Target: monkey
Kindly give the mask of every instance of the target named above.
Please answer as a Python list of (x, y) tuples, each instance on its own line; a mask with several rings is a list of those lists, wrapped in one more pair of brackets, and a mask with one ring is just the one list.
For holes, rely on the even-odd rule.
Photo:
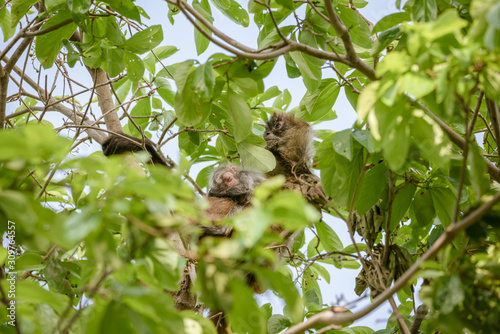
[[(250, 206), (250, 201), (256, 186), (267, 178), (261, 173), (244, 169), (229, 165), (229, 166), (220, 167), (213, 172), (209, 181), (209, 190), (207, 198), (209, 203), (209, 207), (206, 212), (207, 216), (214, 223), (210, 226), (202, 226), (202, 234), (199, 238), (201, 239), (207, 236), (231, 238), (233, 231), (232, 227), (225, 226), (220, 226), (215, 223), (227, 216), (231, 216), (244, 209)], [(209, 312), (209, 318), (214, 324), (218, 333), (228, 333), (228, 325), (224, 313), (219, 310), (215, 309)], [(247, 283), (255, 293), (263, 293), (253, 274), (247, 272)]]
[(145, 137), (144, 146), (142, 140), (138, 138), (122, 133), (121, 136), (112, 135), (107, 138), (102, 145), (102, 149), (105, 156), (115, 155), (122, 154), (129, 152), (143, 152), (145, 147), (147, 152), (151, 155), (151, 162), (156, 165), (157, 164), (163, 165), (168, 167), (169, 166), (166, 162), (160, 155), (154, 146), (153, 142), (149, 138)]
[[(227, 216), (231, 216), (249, 206), (253, 191), (257, 185), (266, 179), (264, 175), (258, 172), (243, 169), (232, 166), (225, 166), (217, 169), (213, 172), (209, 181), (209, 190), (207, 199), (209, 203), (209, 207), (206, 213), (209, 219), (214, 222), (222, 219)], [(223, 236), (230, 237), (232, 233), (232, 228), (214, 225), (208, 227), (204, 226), (204, 230), (201, 238), (207, 236)]]
[(296, 118), (293, 114), (279, 113), (274, 113), (266, 125), (265, 133), (263, 137), (267, 144), (266, 149), (273, 153), (276, 159), (276, 167), (271, 171), (266, 174), (269, 178), (276, 175), (282, 175), (286, 178), (284, 189), (290, 189), (300, 192), (308, 201), (319, 209), (324, 208), (326, 202), (324, 192), (321, 186), (320, 180), (311, 170), (311, 161), (313, 153), (312, 141), (313, 139), (313, 132), (311, 126), (306, 122)]

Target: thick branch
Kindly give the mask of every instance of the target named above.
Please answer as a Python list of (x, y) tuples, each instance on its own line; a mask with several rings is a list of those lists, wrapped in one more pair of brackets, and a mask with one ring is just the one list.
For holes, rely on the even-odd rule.
[(94, 84), (96, 88), (96, 92), (101, 110), (103, 116), (108, 130), (119, 133), (123, 133), (122, 127), (118, 117), (111, 93), (110, 89), (106, 83), (109, 81), (106, 73), (100, 68), (95, 69), (87, 68), (92, 77)]
[(350, 36), (349, 31), (333, 8), (332, 0), (325, 0), (325, 8), (331, 23), (334, 29), (338, 35), (341, 39), (345, 47), (346, 52), (347, 60), (353, 64), (352, 66), (356, 68), (361, 67), (363, 71), (359, 70), (366, 75), (372, 80), (376, 80), (375, 70), (367, 65), (360, 59), (355, 50)]
[(418, 334), (422, 322), (426, 316), (429, 310), (427, 306), (423, 304), (421, 304), (417, 309), (415, 316), (414, 321), (411, 326), (410, 331), (411, 334)]
[[(276, 58), (284, 54), (294, 51), (299, 51), (320, 59), (328, 60), (343, 63), (358, 70), (372, 80), (376, 79), (374, 70), (368, 66), (354, 53), (355, 56), (350, 59), (346, 57), (333, 53), (314, 48), (304, 44), (289, 40), (285, 40), (270, 47), (258, 50), (250, 48), (225, 35), (212, 25), (209, 21), (205, 19), (183, 0), (167, 0), (167, 2), (179, 8), (195, 28), (204, 36), (209, 40), (223, 49), (243, 58), (258, 60), (267, 60)], [(222, 40), (220, 40), (207, 33), (200, 23), (201, 23), (216, 36)]]
[(472, 225), (479, 220), (492, 209), (495, 204), (500, 201), (500, 193), (497, 193), (490, 201), (484, 204), (461, 221), (450, 225), (445, 231), (427, 251), (397, 280), (391, 288), (385, 290), (373, 300), (372, 304), (357, 313), (351, 314), (341, 314), (328, 310), (324, 311), (313, 316), (303, 323), (298, 324), (292, 327), (285, 332), (286, 334), (301, 333), (309, 329), (322, 325), (336, 324), (339, 325), (348, 323), (361, 318), (374, 310), (395, 293), (404, 287), (407, 283), (417, 272), (425, 261), (433, 258), (437, 253), (440, 250), (450, 243), (456, 236), (460, 232)]
[(487, 97), (486, 102), (486, 103), (493, 129), (495, 133), (497, 147), (497, 151), (499, 158), (499, 163), (500, 161), (500, 144), (499, 146), (500, 140), (500, 117), (498, 107), (496, 103), (488, 98)]

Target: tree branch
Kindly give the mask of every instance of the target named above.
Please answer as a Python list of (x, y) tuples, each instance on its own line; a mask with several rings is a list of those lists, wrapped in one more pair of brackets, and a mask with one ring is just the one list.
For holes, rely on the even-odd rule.
[[(345, 57), (337, 54), (317, 49), (310, 46), (287, 39), (272, 46), (271, 52), (268, 47), (258, 50), (250, 48), (242, 44), (222, 33), (200, 14), (191, 7), (183, 0), (165, 0), (170, 4), (179, 8), (195, 28), (205, 37), (212, 42), (225, 50), (230, 52), (242, 58), (258, 60), (267, 60), (276, 58), (286, 53), (294, 51), (299, 51), (320, 59), (328, 60), (343, 63), (358, 70), (372, 80), (376, 80), (375, 71), (363, 62), (354, 51), (354, 55), (349, 54), (350, 58)], [(204, 29), (196, 20), (200, 22), (215, 35), (223, 41), (223, 43), (209, 34)]]
[(302, 333), (307, 330), (322, 325), (336, 324), (339, 325), (348, 323), (361, 318), (374, 310), (395, 293), (404, 287), (407, 283), (417, 272), (425, 261), (433, 258), (437, 253), (440, 250), (450, 243), (456, 236), (456, 235), (476, 222), (489, 212), (496, 203), (500, 201), (500, 191), (488, 202), (484, 204), (462, 220), (460, 222), (451, 224), (429, 249), (397, 280), (391, 288), (385, 290), (373, 300), (372, 304), (366, 307), (362, 310), (356, 313), (350, 314), (339, 314), (329, 310), (324, 311), (312, 316), (306, 321), (289, 328), (284, 334)]
[(361, 68), (360, 72), (366, 75), (369, 79), (374, 80), (376, 79), (375, 70), (367, 65), (360, 59), (355, 50), (350, 36), (349, 31), (333, 8), (332, 0), (325, 0), (325, 7), (327, 14), (334, 29), (337, 33), (341, 39), (345, 47), (346, 51), (347, 60), (351, 63), (353, 67), (357, 68)]
[[(55, 98), (51, 97), (46, 101), (45, 100), (45, 96), (47, 96), (47, 92), (38, 85), (35, 81), (25, 74), (23, 75), (23, 71), (18, 67), (14, 65), (13, 71), (20, 76), (24, 76), (23, 77), (24, 81), (36, 91), (44, 102), (52, 106), (52, 110), (53, 109), (61, 113), (70, 119), (76, 124), (81, 124), (81, 119), (74, 112), (74, 111), (66, 107), (60, 103)], [(94, 130), (96, 127), (91, 127), (86, 130), (90, 137), (97, 141), (98, 143), (102, 143), (106, 138), (106, 136), (98, 131)], [(83, 120), (83, 125), (91, 126), (90, 122), (87, 120)], [(5, 56), (3, 60), (7, 62), (9, 58)]]
[(498, 107), (496, 103), (488, 98), (486, 98), (486, 103), (493, 129), (495, 133), (497, 147), (497, 151), (499, 159), (499, 163), (500, 161), (500, 117)]
[[(433, 113), (423, 104), (414, 100), (410, 98), (410, 100), (424, 110), (441, 128), (447, 135), (452, 142), (464, 151), (466, 145), (466, 141), (461, 135), (456, 132)], [(500, 169), (493, 164), (489, 159), (483, 156), (485, 162), (488, 168), (488, 172), (495, 181), (500, 182)]]

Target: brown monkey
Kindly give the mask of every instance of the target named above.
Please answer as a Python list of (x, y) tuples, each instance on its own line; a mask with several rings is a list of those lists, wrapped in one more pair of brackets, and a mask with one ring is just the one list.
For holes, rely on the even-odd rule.
[(169, 166), (165, 161), (160, 155), (157, 151), (152, 141), (146, 137), (145, 138), (144, 146), (142, 140), (138, 138), (125, 134), (121, 134), (121, 136), (113, 135), (109, 136), (106, 140), (102, 145), (102, 149), (105, 156), (115, 155), (119, 154), (123, 154), (129, 152), (139, 152), (146, 150), (151, 156), (151, 162), (155, 164), (160, 164), (165, 166)]
[[(207, 199), (210, 205), (206, 213), (210, 220), (215, 221), (219, 220), (227, 216), (233, 215), (249, 206), (255, 187), (267, 178), (261, 173), (238, 168), (234, 166), (225, 166), (217, 169), (213, 172), (209, 181), (209, 191)], [(214, 224), (210, 226), (202, 226), (203, 232), (200, 239), (207, 236), (224, 237), (231, 237), (233, 230), (231, 227)], [(216, 328), (218, 334), (228, 333), (227, 324), (224, 313), (218, 310), (211, 310), (209, 316)], [(249, 273), (247, 276), (247, 282), (254, 292), (259, 293), (263, 292), (253, 275)]]
[(296, 118), (293, 114), (279, 113), (275, 113), (267, 123), (264, 138), (267, 144), (267, 149), (276, 157), (276, 166), (274, 170), (266, 174), (267, 176), (284, 175), (286, 179), (284, 188), (298, 191), (304, 195), (309, 202), (319, 208), (325, 207), (325, 199), (324, 192), (321, 186), (319, 177), (312, 173), (310, 168), (312, 155), (313, 155), (312, 142), (313, 132), (310, 125), (306, 122)]

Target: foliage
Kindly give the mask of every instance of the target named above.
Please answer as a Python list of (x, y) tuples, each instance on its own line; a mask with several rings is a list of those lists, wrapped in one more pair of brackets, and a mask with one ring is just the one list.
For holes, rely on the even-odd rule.
[[(10, 333), (116, 333), (216, 333), (213, 323), (201, 311), (201, 305), (224, 313), (234, 333), (296, 333), (307, 329), (341, 333), (374, 333), (373, 329), (351, 325), (362, 313), (334, 313), (317, 280), (332, 281), (327, 264), (343, 270), (356, 269), (360, 273), (350, 288), (360, 295), (370, 289), (370, 312), (386, 299), (393, 301), (393, 312), (386, 329), (375, 333), (428, 333), (498, 333), (499, 303), (499, 201), (500, 83), (500, 5), (495, 1), (460, 1), (426, 0), (395, 1), (400, 11), (384, 17), (373, 26), (359, 11), (367, 1), (250, 1), (246, 8), (234, 0), (167, 1), (168, 19), (175, 26), (181, 12), (195, 27), (194, 41), (199, 55), (215, 42), (226, 52), (211, 55), (204, 64), (192, 59), (173, 64), (169, 58), (179, 50), (169, 44), (161, 25), (141, 26), (149, 14), (132, 0), (45, 0), (0, 0), (0, 25), (6, 47), (0, 57), (0, 148), (0, 231), (4, 245), (0, 249), (0, 292), (2, 331)], [(233, 237), (197, 239), (200, 224), (212, 224), (203, 215), (208, 203), (197, 193), (207, 187), (207, 176), (216, 166), (231, 163), (266, 172), (275, 169), (275, 158), (265, 147), (263, 124), (273, 112), (290, 112), (311, 123), (325, 126), (340, 113), (332, 110), (339, 95), (344, 93), (359, 117), (357, 123), (342, 131), (321, 130), (316, 135), (314, 164), (330, 204), (321, 214), (337, 216), (347, 224), (331, 226), (297, 193), (281, 190), (283, 179), (271, 178), (256, 189), (252, 207), (219, 223), (234, 227)], [(110, 131), (152, 138), (158, 149), (176, 137), (181, 158), (178, 165), (131, 168), (130, 159), (118, 157), (105, 158), (99, 151), (83, 157), (74, 153), (91, 140), (102, 144), (104, 123)], [(257, 50), (213, 27), (215, 10), (241, 27), (258, 26)], [(289, 78), (300, 78), (307, 90), (298, 104), (293, 105), (291, 93), (276, 86), (266, 87), (263, 80), (273, 72), (286, 71)], [(284, 310), (273, 310), (270, 304), (258, 305), (247, 282), (249, 275), (284, 301)], [(179, 312), (175, 295), (186, 276), (193, 282), (190, 293), (197, 306)], [(295, 233), (295, 243), (281, 260), (272, 248), (284, 241), (271, 227), (278, 225)], [(416, 314), (414, 287), (423, 279), (419, 297), (430, 310), (421, 327)], [(10, 278), (16, 277), (16, 319), (8, 318), (11, 292)], [(94, 84), (76, 93), (79, 77), (86, 69)], [(344, 245), (335, 231), (349, 229), (350, 245)], [(41, 74), (57, 71), (52, 90)], [(25, 67), (28, 62), (41, 71), (37, 81)], [(65, 121), (45, 116), (54, 111), (63, 114)], [(69, 89), (54, 89), (61, 79)], [(282, 55), (285, 68), (275, 65)], [(139, 161), (147, 161), (145, 154), (137, 154)], [(304, 231), (314, 232), (311, 240)], [(391, 296), (397, 293), (398, 306)], [(21, 102), (13, 112), (14, 101)]]

